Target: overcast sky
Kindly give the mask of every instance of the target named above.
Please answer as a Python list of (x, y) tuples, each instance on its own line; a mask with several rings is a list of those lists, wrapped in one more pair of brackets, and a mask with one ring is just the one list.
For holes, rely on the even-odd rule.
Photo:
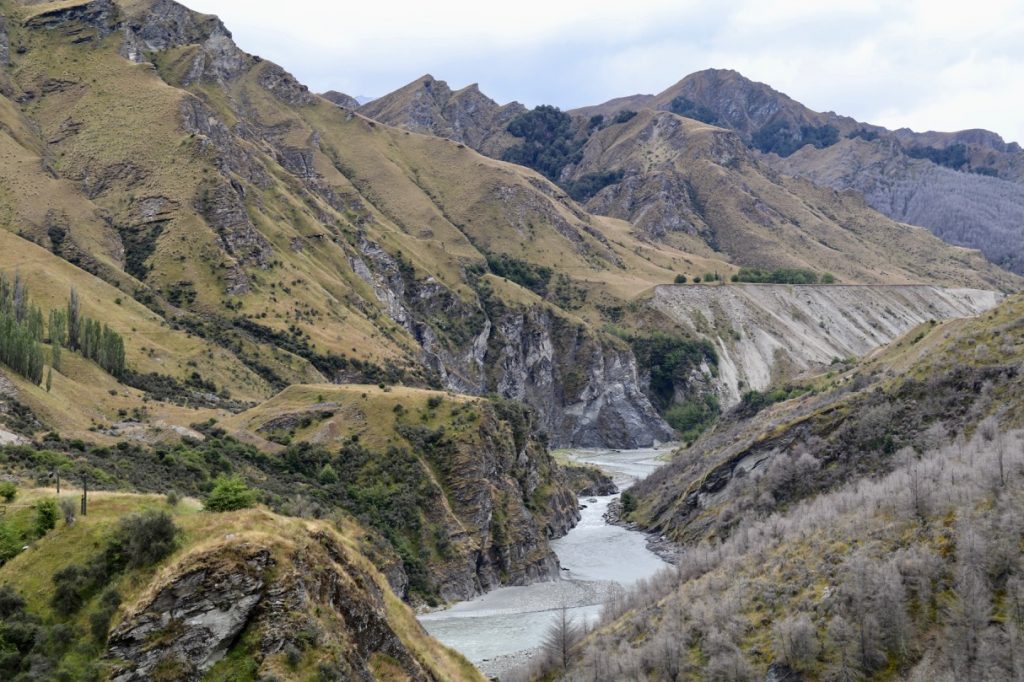
[(639, 92), (657, 93), (693, 71), (711, 67), (736, 69), (748, 77), (767, 83), (818, 111), (831, 110), (892, 128), (951, 130), (978, 127), (994, 130), (1009, 140), (1024, 141), (1024, 3), (1019, 0), (899, 0), (520, 0), (498, 3), (439, 0), (289, 0), (183, 0), (194, 9), (220, 15), (242, 48), (281, 64), (317, 92), (334, 88), (352, 95), (381, 96), (428, 72), (456, 89), (477, 81), (484, 93), (503, 103), (515, 99), (529, 106), (548, 103), (567, 109)]

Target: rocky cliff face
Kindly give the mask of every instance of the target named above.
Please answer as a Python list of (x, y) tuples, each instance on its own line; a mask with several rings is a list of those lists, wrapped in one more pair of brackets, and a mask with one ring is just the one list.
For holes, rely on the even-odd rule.
[[(432, 680), (458, 669), (441, 670), (424, 653), (425, 634), (361, 557), (356, 556), (333, 531), (308, 527), (286, 538), (269, 534), (262, 538), (231, 535), (165, 569), (139, 602), (130, 608), (110, 637), (106, 657), (115, 662), (111, 679), (121, 682), (155, 679), (199, 680), (232, 651), (251, 662), (250, 674), (276, 675), (295, 668), (301, 660), (339, 679), (379, 679), (384, 670), (410, 680)], [(469, 667), (461, 672), (469, 679), (476, 679)]]
[(976, 315), (997, 305), (1004, 297), (997, 292), (924, 286), (806, 286), (735, 284), (724, 286), (663, 286), (656, 289), (651, 305), (695, 335), (707, 337), (718, 351), (718, 373), (713, 383), (725, 407), (737, 403), (745, 390), (761, 390), (811, 367), (824, 367), (835, 359), (860, 358), (922, 323)]
[(443, 472), (446, 504), (435, 516), (434, 525), (445, 529), (450, 545), (448, 556), (432, 563), (430, 579), (442, 599), (447, 601), (468, 599), (502, 585), (520, 585), (559, 579), (559, 564), (547, 541), (564, 535), (580, 519), (576, 499), (546, 448), (530, 435), (535, 425), (522, 421), (526, 415), (516, 413), (510, 422), (501, 420), (485, 406), (477, 438), (459, 443), (446, 454), (438, 453), (432, 464)]
[(543, 430), (549, 434), (554, 444), (587, 447), (607, 446), (627, 448), (645, 447), (672, 439), (672, 430), (657, 414), (641, 390), (636, 363), (631, 352), (609, 340), (598, 337), (584, 327), (541, 307), (507, 309), (496, 319), (487, 357), (493, 382), (499, 394), (534, 405), (540, 415)]
[(539, 427), (556, 447), (645, 447), (672, 439), (672, 431), (658, 415), (643, 392), (632, 352), (601, 336), (583, 324), (574, 323), (552, 306), (523, 306), (507, 304), (492, 296), (481, 302), (465, 302), (437, 281), (417, 281), (400, 262), (376, 245), (365, 241), (360, 247), (364, 258), (352, 261), (354, 271), (370, 285), (391, 318), (404, 327), (420, 342), (426, 362), (439, 373), (447, 388), (477, 395), (491, 392), (532, 406), (540, 417)]

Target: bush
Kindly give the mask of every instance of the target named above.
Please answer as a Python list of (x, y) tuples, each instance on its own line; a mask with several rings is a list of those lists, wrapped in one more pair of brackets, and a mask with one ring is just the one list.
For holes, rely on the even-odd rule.
[(0, 497), (6, 502), (12, 502), (15, 498), (17, 494), (17, 487), (13, 482), (7, 481), (2, 481), (0, 484)]
[(685, 284), (688, 280), (686, 276), (681, 274), (677, 274), (674, 279), (674, 284)]
[(88, 569), (79, 565), (69, 565), (53, 575), (54, 592), (51, 598), (51, 606), (58, 613), (66, 616), (77, 612), (82, 606), (91, 587), (94, 583), (94, 577)]
[(150, 510), (145, 512), (123, 519), (107, 551), (110, 572), (124, 568), (138, 568), (148, 566), (156, 563), (170, 554), (176, 548), (178, 529), (170, 515), (163, 511)]
[(59, 503), (65, 524), (68, 525), (74, 523), (76, 514), (76, 501), (70, 498), (62, 498)]
[(700, 276), (695, 276), (693, 279), (693, 283), (698, 284), (702, 281)]
[(100, 599), (99, 609), (90, 616), (90, 630), (93, 637), (96, 642), (102, 644), (106, 642), (109, 630), (110, 623), (122, 600), (120, 594), (114, 589), (108, 589)]
[(59, 512), (57, 503), (50, 499), (44, 499), (37, 503), (36, 507), (35, 530), (38, 537), (43, 537), (46, 533), (55, 528)]
[(0, 567), (21, 552), (23, 543), (16, 532), (1, 521), (0, 522)]
[(179, 504), (180, 500), (180, 496), (178, 492), (174, 490), (169, 490), (166, 495), (166, 502), (170, 507), (175, 507)]
[(215, 482), (215, 486), (206, 500), (205, 507), (206, 511), (221, 512), (231, 511), (251, 507), (256, 503), (256, 492), (249, 488), (238, 476), (219, 476)]

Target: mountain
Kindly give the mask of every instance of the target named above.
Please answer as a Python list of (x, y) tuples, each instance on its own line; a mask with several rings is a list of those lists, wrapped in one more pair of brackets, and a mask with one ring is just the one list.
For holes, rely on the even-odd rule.
[[(535, 404), (553, 444), (631, 445), (671, 436), (643, 394), (633, 358), (623, 343), (601, 332), (599, 307), (627, 300), (657, 282), (672, 281), (681, 253), (638, 257), (633, 236), (584, 213), (557, 189), (530, 171), (484, 158), (452, 142), (383, 126), (315, 97), (279, 67), (239, 51), (220, 22), (166, 2), (117, 4), (101, 2), (4, 8), (19, 15), (18, 48), (10, 73), (11, 98), (4, 98), (7, 154), (3, 175), (8, 226), (34, 245), (11, 249), (3, 268), (13, 271), (23, 256), (59, 270), (51, 304), (63, 305), (69, 288), (95, 288), (96, 297), (83, 304), (99, 307), (121, 297), (125, 314), (119, 331), (139, 328), (135, 318), (154, 315), (189, 343), (127, 344), (128, 364), (183, 382), (195, 373), (217, 387), (208, 403), (265, 400), (289, 384), (331, 381), (403, 383), (477, 393), (497, 392)], [(108, 417), (103, 396), (70, 404), (61, 418), (83, 429)], [(523, 338), (538, 339), (540, 354), (523, 343)], [(492, 268), (512, 277), (495, 280)]]
[(436, 80), (428, 74), (389, 94), (373, 100), (362, 107), (360, 113), (381, 122), (415, 132), (453, 139), (485, 153), (503, 148), (509, 137), (505, 130), (510, 121), (527, 109), (517, 101), (501, 106), (480, 92), (477, 83), (454, 91), (443, 81)]
[(896, 220), (925, 227), (949, 243), (981, 250), (991, 261), (1020, 275), (1022, 271), (1020, 248), (1021, 181), (1024, 177), (1024, 152), (1016, 142), (1007, 143), (997, 134), (983, 130), (917, 133), (907, 129), (892, 131), (830, 112), (818, 113), (764, 84), (751, 81), (735, 71), (714, 69), (694, 73), (657, 95), (620, 98), (601, 105), (571, 111), (582, 119), (601, 114), (609, 117), (628, 109), (668, 111), (736, 132), (745, 144), (763, 153), (763, 161), (788, 175), (808, 178), (817, 184), (842, 190), (852, 189), (864, 195), (869, 206)]

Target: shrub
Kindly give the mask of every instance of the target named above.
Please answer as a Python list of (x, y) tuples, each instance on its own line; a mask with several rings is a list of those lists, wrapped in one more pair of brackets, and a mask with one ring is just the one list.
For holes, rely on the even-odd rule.
[(59, 505), (63, 516), (64, 522), (67, 525), (74, 524), (76, 512), (76, 501), (70, 498), (61, 498)]
[(698, 284), (702, 281), (700, 276), (695, 276), (693, 279), (693, 283)]
[(58, 613), (65, 616), (70, 615), (78, 611), (84, 602), (88, 592), (95, 581), (94, 577), (88, 569), (79, 565), (69, 565), (53, 575), (54, 592), (51, 598), (51, 606)]
[(15, 498), (17, 494), (17, 487), (12, 481), (2, 481), (0, 484), (0, 497), (6, 502), (12, 502)]
[(175, 507), (179, 504), (180, 500), (180, 496), (178, 492), (172, 489), (166, 493), (166, 502), (170, 507)]
[(50, 499), (44, 499), (37, 503), (36, 507), (35, 530), (38, 537), (41, 537), (54, 528), (55, 528), (59, 513), (57, 503)]
[(23, 544), (17, 533), (12, 529), (2, 522), (0, 522), (0, 565), (2, 565), (20, 553)]
[(102, 644), (106, 642), (109, 630), (110, 623), (122, 600), (120, 594), (114, 589), (109, 589), (101, 596), (99, 608), (90, 617), (90, 630), (93, 637), (96, 642)]
[(256, 492), (249, 488), (238, 476), (221, 476), (215, 481), (215, 485), (206, 501), (205, 507), (206, 511), (221, 512), (231, 511), (251, 507), (256, 503)]
[(674, 284), (685, 284), (688, 280), (686, 276), (682, 274), (677, 274), (674, 279)]
[(338, 482), (338, 475), (330, 463), (325, 463), (318, 475), (319, 482), (325, 485), (331, 485)]
[(170, 554), (176, 546), (178, 529), (170, 515), (163, 511), (150, 510), (123, 519), (107, 551), (109, 570), (113, 572), (122, 568), (139, 568), (154, 564)]

